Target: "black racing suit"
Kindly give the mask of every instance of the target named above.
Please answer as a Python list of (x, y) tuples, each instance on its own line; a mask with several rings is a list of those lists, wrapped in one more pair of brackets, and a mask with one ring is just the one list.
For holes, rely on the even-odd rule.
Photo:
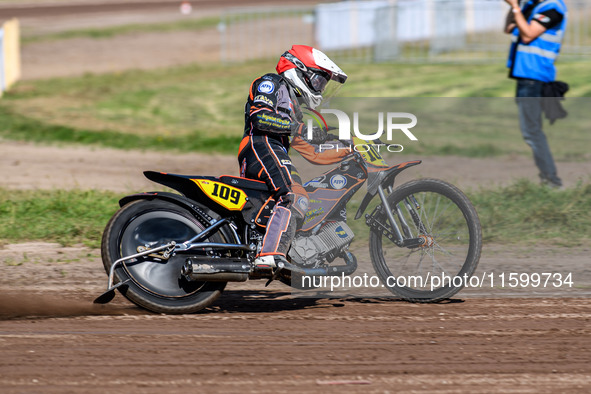
[[(300, 132), (303, 126), (301, 112), (295, 96), (287, 81), (277, 74), (267, 74), (253, 81), (245, 108), (245, 127), (244, 136), (239, 148), (238, 159), (242, 177), (264, 181), (273, 193), (276, 204), (272, 214), (267, 224), (267, 229), (259, 256), (272, 255), (286, 256), (296, 229), (296, 220), (294, 216), (299, 214), (294, 208), (292, 164), (288, 153), (291, 135)], [(300, 179), (294, 181), (301, 184)]]

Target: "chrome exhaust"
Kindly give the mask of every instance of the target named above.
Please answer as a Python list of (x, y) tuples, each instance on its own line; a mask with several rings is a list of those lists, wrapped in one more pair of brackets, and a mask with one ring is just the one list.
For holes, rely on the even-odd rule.
[(251, 267), (246, 259), (196, 258), (187, 258), (181, 269), (181, 274), (190, 280), (197, 281), (225, 282), (245, 282), (248, 278)]

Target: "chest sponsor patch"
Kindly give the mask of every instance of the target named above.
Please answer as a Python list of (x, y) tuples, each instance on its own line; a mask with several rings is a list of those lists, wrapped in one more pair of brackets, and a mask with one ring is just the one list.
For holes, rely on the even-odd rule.
[(258, 89), (257, 87), (258, 92), (268, 94), (272, 93), (275, 90), (275, 86), (273, 82), (269, 81), (265, 81), (260, 84), (259, 83)]

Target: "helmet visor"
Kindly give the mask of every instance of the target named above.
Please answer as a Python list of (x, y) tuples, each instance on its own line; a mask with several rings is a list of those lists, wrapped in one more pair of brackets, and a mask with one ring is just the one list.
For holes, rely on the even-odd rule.
[(310, 79), (310, 84), (313, 90), (318, 93), (322, 93), (324, 90), (329, 81), (329, 78), (327, 78), (323, 75), (320, 73), (314, 73)]
[(337, 96), (343, 84), (332, 80), (328, 82), (322, 95), (322, 104), (325, 105), (329, 105), (330, 100), (334, 97)]

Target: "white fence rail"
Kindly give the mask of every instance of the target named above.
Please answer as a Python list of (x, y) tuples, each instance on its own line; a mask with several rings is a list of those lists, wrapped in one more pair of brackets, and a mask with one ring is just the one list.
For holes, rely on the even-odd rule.
[[(511, 39), (502, 30), (508, 7), (502, 0), (399, 0), (395, 1), (373, 0), (369, 1), (347, 1), (336, 3), (320, 4), (315, 7), (299, 7), (263, 9), (257, 8), (228, 9), (224, 14), (220, 28), (222, 36), (221, 59), (225, 62), (236, 62), (250, 59), (276, 57), (293, 44), (305, 44), (317, 47), (342, 61), (453, 62), (478, 62), (504, 59)], [(591, 0), (566, 0), (569, 10), (568, 26), (562, 51), (562, 58), (585, 58), (591, 56)]]

